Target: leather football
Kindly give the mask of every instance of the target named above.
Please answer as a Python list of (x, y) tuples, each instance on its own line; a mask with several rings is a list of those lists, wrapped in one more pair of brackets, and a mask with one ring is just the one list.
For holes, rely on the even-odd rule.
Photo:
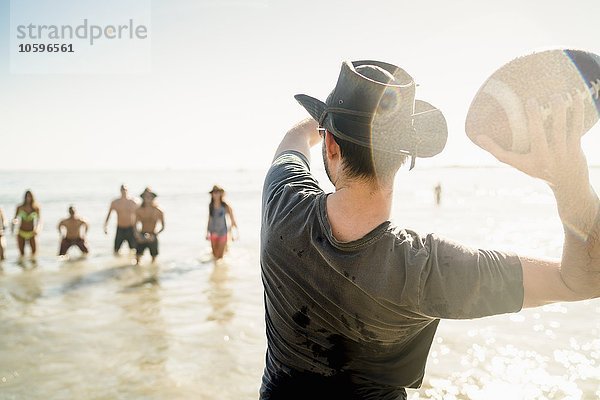
[[(557, 94), (564, 96), (567, 105), (572, 104), (573, 96), (580, 96), (584, 98), (584, 133), (590, 130), (599, 119), (600, 111), (600, 56), (586, 51), (576, 50), (555, 49), (531, 54), (512, 60), (493, 73), (483, 84), (473, 99), (467, 114), (465, 128), (467, 136), (473, 141), (478, 135), (484, 135), (493, 139), (504, 149), (519, 153), (527, 153), (530, 148), (527, 115), (524, 106), (529, 99), (536, 99), (540, 107), (545, 126), (551, 126), (552, 120), (551, 97)], [(567, 112), (567, 124), (570, 123), (570, 106)]]

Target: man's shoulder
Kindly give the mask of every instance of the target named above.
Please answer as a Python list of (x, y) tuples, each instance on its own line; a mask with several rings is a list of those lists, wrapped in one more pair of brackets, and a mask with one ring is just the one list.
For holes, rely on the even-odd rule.
[(275, 159), (265, 177), (263, 192), (263, 201), (267, 202), (277, 196), (281, 195), (284, 189), (288, 194), (292, 192), (319, 193), (323, 192), (310, 170), (309, 163), (304, 155), (296, 151), (289, 150), (281, 153)]
[(380, 235), (378, 241), (371, 241), (374, 245), (373, 249), (379, 249), (376, 251), (381, 251), (381, 245), (386, 248), (389, 255), (405, 257), (405, 262), (414, 261), (418, 252), (422, 255), (428, 254), (433, 236), (431, 233), (424, 236), (410, 229), (402, 228), (390, 223), (387, 228)]
[(122, 198), (120, 197), (115, 199), (110, 203), (114, 205), (119, 205), (121, 204), (126, 205), (133, 204), (137, 205), (137, 203), (135, 200), (135, 199), (128, 197), (126, 198)]
[[(388, 229), (388, 233), (393, 236), (400, 243), (406, 243), (406, 244), (419, 246), (422, 245), (421, 235), (418, 233), (410, 229), (404, 228), (394, 225), (390, 225), (390, 228)], [(433, 234), (429, 234), (426, 236), (430, 236)]]
[(265, 178), (266, 184), (270, 181), (276, 181), (290, 176), (303, 175), (310, 175), (310, 164), (306, 156), (299, 152), (291, 150), (287, 150), (277, 155), (273, 161)]

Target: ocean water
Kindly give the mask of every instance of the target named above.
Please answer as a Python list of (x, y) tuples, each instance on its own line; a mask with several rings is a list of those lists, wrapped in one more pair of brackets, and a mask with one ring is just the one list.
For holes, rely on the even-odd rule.
[[(25, 189), (31, 188), (40, 203), (44, 228), (40, 235), (37, 268), (18, 266), (15, 238), (7, 234), (7, 258), (0, 273), (0, 399), (257, 399), (264, 360), (265, 336), (259, 261), (260, 195), (264, 171), (200, 172), (196, 171), (110, 172), (0, 172), (0, 206), (10, 218)], [(443, 321), (434, 340), (422, 389), (409, 391), (409, 399), (600, 399), (600, 300), (563, 303), (506, 315), (466, 321)], [(562, 247), (562, 229), (549, 188), (508, 168), (419, 168), (398, 176), (392, 218), (396, 224), (422, 233), (435, 232), (468, 245), (516, 251), (522, 254), (558, 257)], [(117, 196), (120, 183), (127, 183), (134, 195), (150, 184), (160, 196), (156, 199), (165, 212), (166, 229), (160, 238), (161, 255), (154, 266), (146, 255), (140, 267), (133, 267), (131, 255), (112, 256), (114, 218), (108, 237), (101, 229), (111, 199)], [(239, 223), (240, 239), (231, 243), (225, 260), (217, 265), (209, 261), (209, 246), (204, 238), (210, 189), (215, 182), (224, 186)], [(71, 203), (91, 225), (88, 240), (92, 254), (84, 261), (73, 248), (71, 261), (58, 261), (58, 220), (64, 218)], [(443, 188), (442, 205), (434, 205), (433, 188), (439, 181)], [(600, 191), (600, 169), (591, 169), (593, 186)], [(331, 190), (322, 171), (315, 171), (326, 190)]]

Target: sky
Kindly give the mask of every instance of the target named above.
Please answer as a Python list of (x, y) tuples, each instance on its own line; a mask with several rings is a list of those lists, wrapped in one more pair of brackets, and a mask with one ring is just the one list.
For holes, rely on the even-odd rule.
[[(448, 145), (441, 155), (418, 162), (423, 167), (458, 165), (499, 165), (492, 157), (472, 144), (464, 134), (464, 121), (470, 103), (478, 88), (494, 70), (516, 57), (541, 49), (569, 47), (600, 53), (595, 15), (600, 15), (600, 1), (514, 0), (491, 2), (472, 0), (439, 1), (427, 0), (322, 1), (248, 0), (141, 0), (125, 13), (98, 2), (91, 14), (72, 7), (76, 0), (29, 0), (29, 8), (13, 6), (12, 12), (31, 13), (31, 20), (53, 23), (65, 15), (80, 20), (87, 18), (103, 21), (129, 14), (149, 21), (148, 37), (140, 51), (140, 65), (126, 59), (127, 48), (112, 52), (99, 44), (89, 56), (97, 59), (97, 71), (50, 73), (24, 73), (15, 69), (10, 0), (0, 1), (0, 170), (22, 169), (154, 169), (251, 170), (267, 168), (276, 147), (287, 130), (307, 115), (292, 97), (299, 92), (324, 99), (335, 84), (343, 60), (376, 59), (399, 65), (413, 76), (418, 85), (416, 96), (437, 106), (445, 113), (449, 129)], [(598, 125), (585, 136), (584, 149), (591, 164), (600, 165), (600, 129)]]

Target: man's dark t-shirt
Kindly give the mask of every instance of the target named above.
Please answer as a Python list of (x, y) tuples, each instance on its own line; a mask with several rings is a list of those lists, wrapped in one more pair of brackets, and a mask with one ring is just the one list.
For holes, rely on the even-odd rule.
[(320, 398), (397, 400), (406, 398), (405, 388), (419, 388), (423, 378), (426, 359), (440, 318), (464, 319), (518, 311), (522, 307), (523, 297), (522, 269), (517, 255), (468, 248), (433, 235), (422, 237), (412, 231), (395, 228), (390, 222), (385, 222), (360, 239), (350, 242), (339, 242), (333, 237), (326, 213), (326, 195), (311, 174), (306, 158), (298, 152), (288, 151), (277, 157), (265, 179), (262, 204), (261, 265), (265, 299), (267, 347), (266, 363), (261, 390), (261, 399), (316, 399)]

